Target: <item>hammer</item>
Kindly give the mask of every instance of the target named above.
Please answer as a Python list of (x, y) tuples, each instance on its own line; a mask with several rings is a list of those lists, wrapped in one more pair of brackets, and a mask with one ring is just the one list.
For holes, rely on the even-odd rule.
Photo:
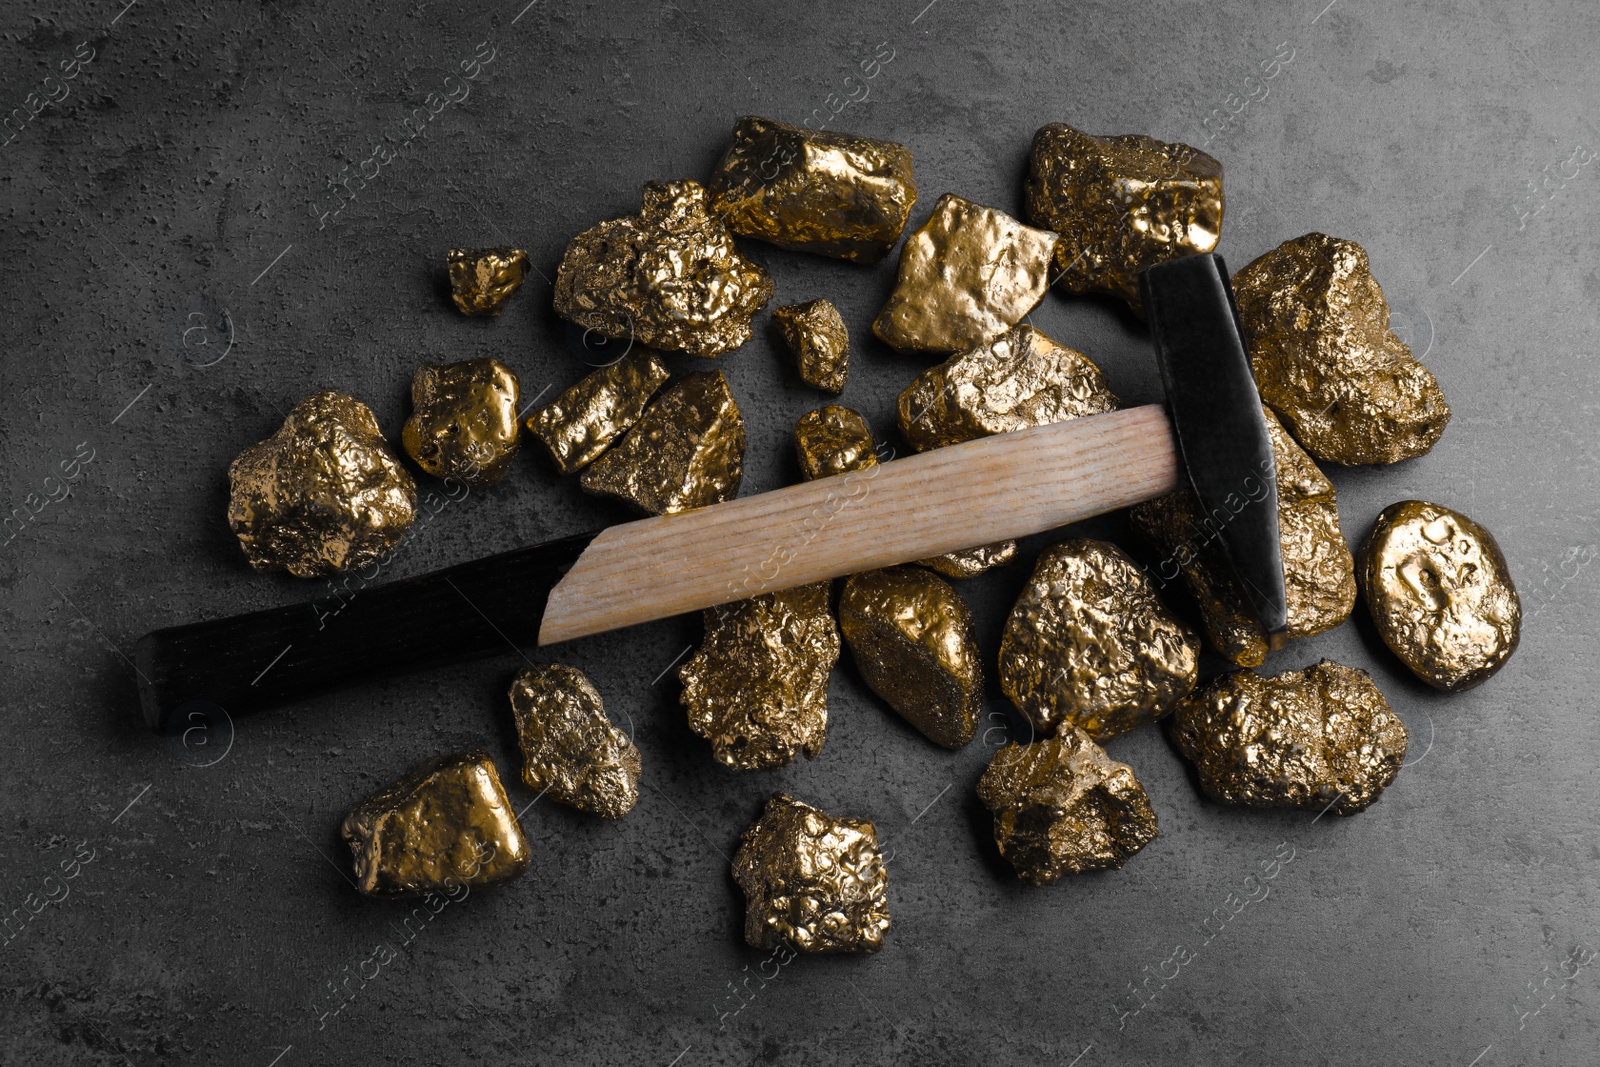
[(231, 714), (265, 708), (338, 686), (533, 644), (550, 645), (774, 591), (1041, 532), (1191, 487), (1267, 634), (1281, 636), (1286, 624), (1274, 457), (1223, 259), (1198, 254), (1151, 267), (1141, 277), (1144, 302), (1167, 401), (974, 440), (856, 471), (690, 511), (627, 522), (357, 592), (331, 619), (309, 602), (150, 632), (137, 643), (141, 706), (151, 728), (164, 731), (179, 709), (198, 701), (218, 705)]

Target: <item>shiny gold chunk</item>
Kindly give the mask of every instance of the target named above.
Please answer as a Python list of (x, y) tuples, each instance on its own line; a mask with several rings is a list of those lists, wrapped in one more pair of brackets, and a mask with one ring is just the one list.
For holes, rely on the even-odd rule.
[(829, 300), (817, 299), (803, 304), (781, 306), (774, 309), (773, 316), (787, 345), (797, 361), (799, 375), (804, 382), (812, 387), (837, 394), (844, 389), (848, 373), (848, 332), (837, 309)]
[(1012, 611), (1002, 634), (999, 661), (1001, 686), (1041, 736), (1074, 726), (1099, 743), (1166, 715), (1196, 684), (1200, 639), (1168, 610), (1136, 563), (1114, 544), (1086, 539), (1072, 539), (1046, 549)]
[(840, 626), (857, 665), (870, 687), (903, 717), (933, 742), (954, 750), (963, 747), (973, 739), (981, 712), (982, 679), (973, 618), (964, 600), (945, 580), (918, 567), (894, 567), (850, 576), (839, 601)]
[(876, 444), (870, 428), (863, 417), (853, 410), (835, 404), (805, 414), (798, 420), (795, 430), (796, 455), (804, 478), (808, 480), (862, 470), (877, 465)]
[(1029, 221), (1057, 232), (1062, 239), (1055, 249), (1056, 282), (1069, 293), (1107, 293), (1125, 299), (1134, 312), (1143, 315), (1139, 276), (1145, 269), (1167, 260), (1211, 251), (1218, 243), (1224, 211), (1221, 163), (1186, 144), (1164, 142), (1140, 135), (1094, 137), (1061, 123), (1040, 127), (1034, 137), (1025, 187)]
[(781, 792), (772, 794), (761, 817), (746, 830), (732, 864), (733, 876), (747, 897), (745, 940), (752, 948), (773, 949), (785, 944), (807, 953), (871, 953), (881, 949), (890, 921), (887, 903), (887, 871), (878, 847), (876, 830), (870, 819), (834, 818)]
[(382, 897), (413, 896), (497, 885), (515, 879), (527, 870), (531, 862), (529, 848), (489, 754), (475, 750), (432, 760), (362, 802), (344, 820), (340, 833), (353, 852), (356, 883), (363, 894)]
[(417, 496), (413, 479), (390, 450), (373, 415), (364, 403), (330, 390), (301, 400), (275, 434), (241, 452), (231, 464), (228, 520), (252, 567), (258, 570), (286, 569), (297, 577), (322, 576), (366, 566), (388, 555), (399, 543), (415, 519)]
[(704, 188), (694, 181), (645, 184), (641, 214), (605, 221), (573, 238), (568, 244), (555, 281), (554, 306), (559, 315), (611, 338), (626, 338), (651, 347), (713, 358), (740, 346), (751, 337), (750, 320), (772, 297), (773, 283), (763, 268), (737, 250), (732, 234), (719, 216), (708, 212)]
[(1385, 508), (1361, 549), (1359, 576), (1362, 593), (1381, 638), (1415, 675), (1430, 685), (1450, 693), (1475, 687), (1499, 670), (1518, 645), (1522, 610), (1505, 560), (1493, 536), (1476, 522), (1446, 507), (1409, 499)]
[(910, 153), (903, 145), (841, 133), (812, 130), (750, 115), (739, 120), (709, 183), (713, 209), (725, 216), (733, 232), (788, 248), (860, 262), (880, 260), (898, 240), (917, 196)]
[(916, 561), (917, 565), (926, 567), (947, 578), (964, 579), (975, 577), (995, 568), (1008, 564), (1016, 557), (1018, 546), (1016, 540), (1007, 540), (991, 544), (960, 550), (936, 557)]
[(1389, 328), (1389, 308), (1363, 248), (1354, 242), (1315, 232), (1282, 244), (1238, 271), (1233, 281), (1240, 322), (1250, 347), (1253, 373), (1264, 401), (1278, 412), (1298, 441), (1316, 458), (1342, 464), (1388, 464), (1427, 453), (1441, 435), (1452, 414), (1435, 378)]
[[(1259, 666), (1264, 660), (1270, 642), (1225, 556), (1220, 534), (1237, 510), (1266, 494), (1265, 483), (1246, 477), (1233, 501), (1239, 508), (1203, 516), (1197, 497), (1187, 488), (1136, 506), (1130, 512), (1131, 524), (1165, 554), (1151, 574), (1162, 588), (1181, 573), (1199, 606), (1203, 630), (1216, 651), (1237, 666)], [(1332, 484), (1268, 411), (1267, 422), (1277, 469), (1281, 547), (1287, 598), (1287, 637), (1301, 638), (1331, 630), (1348, 618), (1355, 599), (1354, 562), (1339, 525), (1336, 493)]]
[(826, 740), (828, 678), (840, 652), (840, 638), (829, 608), (830, 583), (826, 581), (770, 593), (707, 609), (703, 614), (705, 635), (699, 650), (678, 671), (691, 729), (711, 742), (716, 760), (738, 770), (768, 769), (788, 765), (801, 750), (809, 758), (816, 758)]
[(523, 283), (529, 267), (529, 257), (524, 250), (512, 248), (499, 247), (483, 249), (452, 249), (447, 254), (447, 265), (453, 300), (460, 311), (467, 315), (499, 314), (505, 302)]
[(1392, 781), (1403, 763), (1409, 735), (1366, 672), (1325, 659), (1312, 666), (1266, 679), (1247, 669), (1219, 676), (1180, 702), (1168, 726), (1178, 750), (1195, 764), (1203, 792), (1220, 803), (1259, 807), (1301, 807), (1351, 816), (1367, 808)]
[(996, 753), (978, 784), (978, 797), (994, 815), (994, 836), (1000, 851), (1023, 881), (1036, 886), (1057, 882), (1063, 874), (1116, 868), (1158, 836), (1158, 822), (1146, 793), (1128, 765), (1114, 761), (1083, 732), (1069, 728), (1054, 737), (1025, 745), (1010, 742)]
[(585, 674), (575, 668), (543, 663), (521, 671), (511, 686), (510, 699), (524, 764), (523, 779), (528, 786), (558, 802), (607, 818), (620, 818), (633, 808), (638, 799), (641, 768), (640, 754), (628, 735), (608, 721), (601, 697)]
[(527, 430), (545, 445), (559, 470), (568, 475), (591, 463), (641, 417), (651, 397), (669, 379), (669, 370), (655, 353), (642, 349), (592, 372), (526, 420)]
[(901, 253), (896, 287), (872, 325), (876, 336), (896, 349), (948, 354), (968, 349), (1002, 333), (1022, 319), (1040, 302), (1047, 288), (1050, 257), (1058, 239), (1056, 233), (1027, 226), (1003, 212), (948, 194), (940, 198), (929, 220), (909, 237)]
[(497, 359), (485, 358), (441, 365), (425, 364), (418, 368), (412, 383), (413, 414), (404, 425), (401, 439), (403, 448), (424, 471), (439, 478), (452, 478), (471, 484), (491, 484), (503, 478), (520, 446), (520, 429), (517, 423), (520, 389), (518, 377)]
[(620, 498), (652, 514), (665, 514), (710, 505), (736, 496), (742, 477), (746, 440), (742, 417), (721, 371), (688, 374), (650, 406), (620, 442), (586, 468), (579, 483), (585, 491)]

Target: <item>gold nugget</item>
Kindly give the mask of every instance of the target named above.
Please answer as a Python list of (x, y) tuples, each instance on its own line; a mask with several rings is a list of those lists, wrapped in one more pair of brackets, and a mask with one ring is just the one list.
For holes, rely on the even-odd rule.
[(1103, 292), (1123, 298), (1135, 313), (1142, 314), (1139, 274), (1151, 266), (1178, 257), (1209, 252), (1218, 244), (1224, 211), (1221, 163), (1210, 156), (1182, 143), (1168, 143), (1139, 135), (1094, 137), (1061, 123), (1041, 127), (1034, 137), (1025, 187), (1029, 221), (1057, 232), (1062, 237), (1054, 252), (1059, 286), (1071, 293)]
[(694, 181), (647, 183), (643, 189), (641, 214), (604, 221), (570, 240), (555, 281), (554, 306), (559, 315), (611, 338), (626, 338), (651, 347), (713, 358), (738, 347), (751, 338), (750, 320), (771, 298), (774, 284), (763, 268), (740, 252), (721, 216), (708, 212), (704, 188)]
[(1354, 242), (1314, 233), (1284, 243), (1241, 269), (1233, 281), (1240, 322), (1248, 342), (1254, 375), (1264, 401), (1278, 412), (1298, 441), (1316, 458), (1346, 465), (1392, 463), (1427, 453), (1441, 435), (1452, 414), (1434, 377), (1389, 328), (1389, 308), (1363, 248)]
[(818, 299), (803, 304), (781, 306), (774, 309), (773, 316), (786, 343), (795, 358), (801, 379), (812, 387), (837, 394), (844, 389), (848, 373), (848, 333), (837, 308), (828, 300)]
[(911, 155), (904, 145), (841, 133), (811, 130), (749, 115), (740, 119), (710, 181), (713, 209), (725, 216), (732, 231), (740, 235), (762, 239), (783, 247), (861, 262), (880, 260), (898, 240), (916, 198)]
[(452, 249), (447, 254), (447, 265), (453, 300), (460, 311), (467, 315), (499, 314), (506, 300), (522, 285), (529, 267), (529, 256), (521, 249), (498, 247), (483, 249)]
[(322, 576), (366, 566), (383, 558), (397, 546), (416, 518), (415, 482), (389, 448), (370, 409), (350, 396), (331, 391), (315, 394), (296, 405), (278, 432), (238, 454), (229, 469), (231, 490), (228, 519), (252, 567), (258, 570), (286, 569), (298, 577)]
[(879, 850), (875, 827), (870, 820), (832, 817), (783, 793), (773, 793), (759, 819), (746, 830), (732, 864), (733, 876), (747, 897), (745, 940), (752, 948), (772, 949), (786, 944), (806, 953), (871, 953), (881, 949), (890, 921), (887, 903), (887, 871)]
[(870, 428), (863, 417), (853, 410), (835, 404), (805, 414), (797, 422), (794, 433), (797, 458), (804, 478), (808, 480), (862, 470), (877, 464), (875, 441)]
[(1166, 715), (1196, 684), (1200, 639), (1168, 610), (1136, 563), (1114, 544), (1086, 539), (1072, 539), (1046, 549), (1008, 618), (1001, 640), (999, 666), (1001, 686), (1041, 736), (1074, 726), (1099, 743)]
[(593, 461), (641, 417), (651, 397), (669, 379), (669, 371), (658, 355), (643, 349), (592, 372), (526, 420), (526, 429), (544, 444), (561, 473), (571, 474)]
[(956, 579), (968, 579), (1009, 563), (1016, 557), (1018, 546), (1014, 539), (956, 551), (940, 556), (917, 561), (917, 565), (926, 567), (947, 578)]
[(520, 671), (510, 689), (510, 700), (524, 763), (523, 780), (528, 786), (558, 802), (607, 818), (620, 818), (632, 809), (638, 800), (641, 768), (640, 754), (629, 736), (608, 721), (601, 697), (585, 674), (574, 668), (544, 663)]
[(589, 466), (579, 481), (585, 491), (620, 498), (651, 514), (665, 514), (710, 505), (736, 496), (741, 481), (746, 440), (742, 417), (721, 371), (687, 375), (651, 405), (621, 441)]
[(1221, 675), (1180, 702), (1170, 721), (1170, 732), (1179, 751), (1195, 764), (1202, 790), (1220, 803), (1258, 807), (1300, 807), (1352, 816), (1368, 807), (1395, 778), (1404, 760), (1408, 738), (1406, 731), (1366, 672), (1325, 659), (1310, 667), (1265, 679), (1249, 669)]
[(473, 485), (495, 483), (503, 478), (520, 446), (520, 429), (517, 424), (520, 390), (518, 377), (497, 359), (485, 358), (442, 365), (424, 364), (417, 371), (412, 382), (413, 413), (402, 429), (402, 447), (424, 471), (439, 478), (453, 478)]
[(1443, 506), (1407, 499), (1385, 509), (1362, 547), (1359, 574), (1362, 593), (1381, 638), (1415, 675), (1435, 688), (1454, 693), (1476, 686), (1498, 671), (1518, 645), (1522, 610), (1505, 560), (1491, 533), (1467, 517)]
[(1058, 239), (1055, 233), (1026, 226), (1003, 212), (948, 194), (940, 198), (929, 220), (908, 239), (901, 253), (896, 287), (873, 323), (873, 331), (882, 341), (900, 350), (947, 354), (965, 350), (1001, 334), (1028, 314), (1040, 302), (1047, 287), (1050, 257)]
[(1083, 732), (1068, 728), (1055, 737), (1028, 744), (1009, 743), (996, 753), (978, 784), (978, 797), (994, 815), (994, 836), (1000, 851), (1023, 881), (1033, 885), (1053, 884), (1064, 874), (1116, 868), (1158, 836), (1157, 819), (1145, 791), (1128, 765), (1114, 761)]
[(412, 896), (497, 885), (515, 879), (527, 870), (531, 862), (529, 848), (489, 754), (476, 750), (434, 759), (361, 803), (345, 819), (340, 833), (352, 850), (358, 890), (366, 895), (386, 897)]

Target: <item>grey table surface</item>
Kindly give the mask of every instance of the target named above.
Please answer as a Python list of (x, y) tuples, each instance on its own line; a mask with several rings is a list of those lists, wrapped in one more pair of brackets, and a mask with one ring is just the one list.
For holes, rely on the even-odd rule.
[[(1490, 1065), (1594, 1063), (1600, 971), (1592, 968), (1600, 858), (1595, 836), (1596, 409), (1600, 207), (1594, 12), (1574, 2), (972, 3), (757, 5), (732, 2), (411, 4), (44, 1), (0, 13), (0, 105), (14, 117), (0, 148), (0, 436), (8, 527), (0, 553), (7, 741), (0, 749), (0, 1057), (6, 1064), (883, 1063)], [(519, 808), (535, 799), (519, 782), (504, 693), (517, 656), (395, 679), (220, 726), (188, 747), (150, 735), (137, 717), (129, 651), (147, 629), (311, 597), (316, 584), (250, 572), (224, 520), (227, 462), (309, 392), (332, 387), (364, 399), (395, 436), (418, 362), (493, 354), (517, 370), (531, 395), (584, 372), (550, 307), (550, 279), (567, 239), (595, 221), (635, 210), (642, 181), (706, 175), (737, 115), (818, 121), (849, 100), (832, 125), (909, 144), (921, 193), (914, 225), (946, 190), (1018, 213), (1030, 135), (1047, 121), (1203, 144), (1226, 164), (1225, 254), (1234, 266), (1311, 229), (1361, 241), (1394, 307), (1396, 327), (1441, 379), (1455, 418), (1432, 454), (1390, 469), (1333, 469), (1347, 538), (1356, 543), (1385, 504), (1416, 496), (1456, 506), (1496, 532), (1520, 585), (1526, 614), (1521, 651), (1481, 689), (1447, 698), (1409, 678), (1360, 618), (1273, 656), (1273, 671), (1329, 657), (1370, 669), (1412, 734), (1408, 764), (1377, 805), (1355, 819), (1226, 809), (1202, 799), (1159, 729), (1112, 741), (1149, 789), (1163, 832), (1124, 868), (1039, 889), (1019, 885), (996, 854), (973, 786), (1003, 729), (1005, 697), (988, 693), (996, 731), (956, 754), (929, 745), (871, 696), (846, 657), (832, 679), (830, 736), (820, 758), (766, 774), (727, 773), (687, 728), (668, 669), (700, 635), (693, 618), (578, 642), (548, 656), (586, 669), (644, 751), (644, 798), (619, 824), (536, 802), (523, 815), (537, 858), (527, 877), (405, 925), (411, 907), (355, 894), (336, 827), (352, 803), (429, 756), (485, 743), (498, 757)], [(876, 822), (890, 846), (892, 931), (880, 955), (774, 963), (739, 940), (743, 901), (728, 868), (739, 835), (773, 789)], [(444, 506), (393, 564), (398, 577), (620, 519), (528, 450), (505, 482)], [(893, 261), (865, 268), (748, 243), (786, 303), (826, 295), (841, 306), (857, 344), (846, 402), (892, 441), (893, 397), (926, 362), (891, 354), (866, 329), (892, 278)], [(825, 399), (788, 371), (761, 316), (755, 341), (721, 360), (750, 426), (746, 494), (795, 481), (789, 428)], [(1142, 327), (1110, 303), (1049, 294), (1031, 321), (1096, 359), (1128, 402), (1159, 397)], [(504, 243), (527, 247), (539, 271), (498, 320), (464, 320), (442, 295), (445, 248)], [(987, 661), (1043, 537), (1013, 566), (966, 584)], [(413, 150), (369, 178), (341, 213), (333, 192), (431, 93), (437, 110)], [(1247, 877), (1278, 856), (1267, 895), (1239, 907)], [(1084, 529), (1127, 542), (1115, 516)]]

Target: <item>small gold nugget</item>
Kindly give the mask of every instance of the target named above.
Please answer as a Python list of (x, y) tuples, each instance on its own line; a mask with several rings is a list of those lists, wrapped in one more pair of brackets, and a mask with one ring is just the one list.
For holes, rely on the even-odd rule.
[(875, 827), (870, 820), (832, 817), (783, 793), (773, 793), (759, 819), (743, 832), (742, 844), (732, 862), (733, 876), (747, 897), (745, 941), (756, 949), (773, 949), (785, 944), (807, 953), (871, 953), (881, 949), (890, 921), (887, 903), (887, 871), (879, 851)]
[(467, 315), (499, 314), (505, 302), (523, 283), (529, 267), (529, 258), (524, 250), (505, 247), (482, 249), (452, 249), (447, 254), (447, 264), (453, 299), (460, 312)]
[(610, 338), (628, 338), (654, 348), (713, 358), (742, 345), (751, 337), (750, 320), (772, 297), (773, 284), (763, 267), (741, 254), (721, 217), (708, 211), (704, 188), (694, 181), (650, 182), (643, 187), (641, 214), (608, 220), (574, 237), (568, 244), (555, 281), (554, 304), (557, 314)]
[(1499, 670), (1518, 645), (1522, 610), (1505, 560), (1491, 533), (1467, 517), (1446, 507), (1410, 499), (1389, 506), (1380, 516), (1362, 548), (1359, 574), (1362, 593), (1381, 638), (1418, 678), (1448, 693), (1475, 687)]
[(837, 308), (827, 299), (818, 299), (803, 304), (781, 306), (774, 309), (773, 316), (796, 362), (801, 379), (812, 387), (837, 394), (844, 389), (848, 373), (848, 333)]
[(1039, 303), (1048, 285), (1049, 259), (1058, 239), (1056, 233), (1027, 226), (1003, 212), (948, 194), (940, 198), (929, 220), (907, 239), (901, 253), (896, 287), (872, 325), (876, 336), (896, 349), (946, 354), (962, 351), (1002, 333), (1022, 319)]
[(525, 421), (526, 428), (546, 446), (560, 472), (572, 474), (594, 460), (640, 418), (653, 394), (669, 379), (669, 371), (658, 355), (643, 349), (591, 373)]
[(553, 800), (606, 818), (621, 818), (638, 802), (641, 756), (629, 736), (608, 721), (600, 695), (583, 672), (571, 667), (546, 664), (526, 668), (516, 677), (509, 694), (524, 764), (523, 781), (531, 788), (549, 794)]
[(740, 119), (709, 183), (713, 209), (725, 216), (733, 232), (788, 248), (860, 262), (881, 260), (899, 238), (916, 198), (910, 151), (900, 144), (840, 133), (809, 130), (773, 120), (750, 116)]
[(330, 390), (301, 400), (275, 434), (239, 453), (229, 468), (231, 489), (228, 519), (252, 567), (258, 570), (286, 569), (297, 577), (322, 576), (369, 565), (388, 555), (399, 543), (416, 518), (416, 489), (413, 479), (390, 450), (373, 415), (363, 402)]
[[(1287, 602), (1287, 637), (1300, 638), (1322, 633), (1346, 621), (1355, 601), (1354, 562), (1340, 527), (1335, 488), (1268, 410), (1267, 423), (1276, 461), (1280, 538)], [(1165, 554), (1152, 573), (1162, 587), (1181, 573), (1199, 606), (1203, 630), (1217, 652), (1237, 666), (1258, 666), (1263, 662), (1270, 643), (1244, 590), (1240, 587), (1224, 552), (1220, 536), (1235, 512), (1220, 508), (1210, 516), (1204, 515), (1194, 492), (1184, 489), (1133, 507), (1129, 522)], [(1267, 490), (1264, 482), (1247, 477), (1234, 501), (1242, 511), (1246, 500), (1260, 500)]]
[(417, 370), (411, 387), (414, 412), (402, 429), (402, 447), (423, 470), (436, 477), (453, 478), (473, 485), (497, 483), (504, 476), (520, 446), (520, 429), (517, 424), (520, 390), (517, 375), (496, 359), (484, 358), (442, 365), (424, 364)]
[(1168, 143), (1139, 135), (1094, 137), (1061, 123), (1041, 127), (1034, 137), (1025, 187), (1029, 221), (1057, 232), (1062, 239), (1054, 250), (1059, 286), (1071, 293), (1103, 292), (1123, 298), (1135, 313), (1142, 314), (1139, 274), (1151, 266), (1178, 257), (1209, 252), (1218, 244), (1224, 211), (1222, 164), (1210, 156), (1182, 143)]
[(1168, 723), (1175, 745), (1197, 768), (1202, 791), (1220, 803), (1257, 807), (1301, 807), (1351, 816), (1367, 808), (1392, 781), (1403, 763), (1409, 735), (1366, 672), (1324, 659), (1313, 666), (1266, 679), (1247, 669), (1219, 676), (1181, 701)]
[(1233, 281), (1240, 322), (1250, 347), (1253, 373), (1264, 401), (1278, 412), (1301, 445), (1316, 458), (1342, 464), (1388, 464), (1427, 453), (1442, 434), (1452, 414), (1435, 378), (1389, 328), (1389, 308), (1363, 248), (1354, 242), (1315, 232), (1284, 243), (1238, 271)]
[(929, 571), (914, 567), (896, 567), (852, 575), (846, 583), (839, 604), (840, 625), (856, 663), (869, 686), (895, 710), (933, 742), (954, 750), (963, 747), (974, 738), (981, 711), (982, 678), (973, 620), (967, 605), (951, 585)]
[(876, 444), (870, 428), (863, 417), (854, 410), (837, 405), (829, 405), (802, 416), (797, 422), (794, 433), (797, 458), (804, 478), (810, 480), (862, 470), (877, 465)]
[(1051, 547), (1042, 554), (1003, 631), (999, 657), (1000, 684), (1041, 736), (1075, 726), (1100, 743), (1167, 714), (1194, 687), (1198, 670), (1200, 639), (1168, 610), (1136, 563), (1114, 544), (1076, 538)]
[(620, 442), (585, 469), (579, 484), (585, 491), (620, 498), (651, 514), (666, 514), (709, 505), (736, 497), (741, 480), (746, 439), (741, 415), (721, 371), (689, 374), (647, 408), (643, 415)]
[(363, 894), (386, 897), (411, 896), (454, 890), (462, 886), (487, 887), (507, 882), (525, 873), (531, 862), (528, 846), (492, 760), (485, 751), (476, 750), (434, 759), (361, 803), (345, 819), (340, 833), (352, 849), (357, 886)]
[(1015, 558), (1018, 550), (1017, 542), (1012, 539), (958, 551), (939, 556), (917, 561), (917, 565), (926, 567), (947, 578), (954, 579), (968, 579), (1009, 563)]
[(994, 815), (994, 836), (1000, 851), (1023, 881), (1033, 885), (1053, 884), (1064, 874), (1116, 868), (1158, 836), (1157, 819), (1145, 791), (1128, 765), (1111, 760), (1095, 742), (1079, 730), (1067, 728), (1055, 737), (1028, 744), (1009, 743), (996, 753), (978, 784), (978, 797)]
[(711, 742), (716, 760), (737, 770), (769, 769), (789, 764), (802, 750), (809, 759), (817, 757), (826, 739), (828, 678), (840, 652), (840, 637), (829, 608), (830, 582), (823, 581), (713, 607), (703, 613), (705, 637), (698, 651), (678, 670), (690, 728)]

